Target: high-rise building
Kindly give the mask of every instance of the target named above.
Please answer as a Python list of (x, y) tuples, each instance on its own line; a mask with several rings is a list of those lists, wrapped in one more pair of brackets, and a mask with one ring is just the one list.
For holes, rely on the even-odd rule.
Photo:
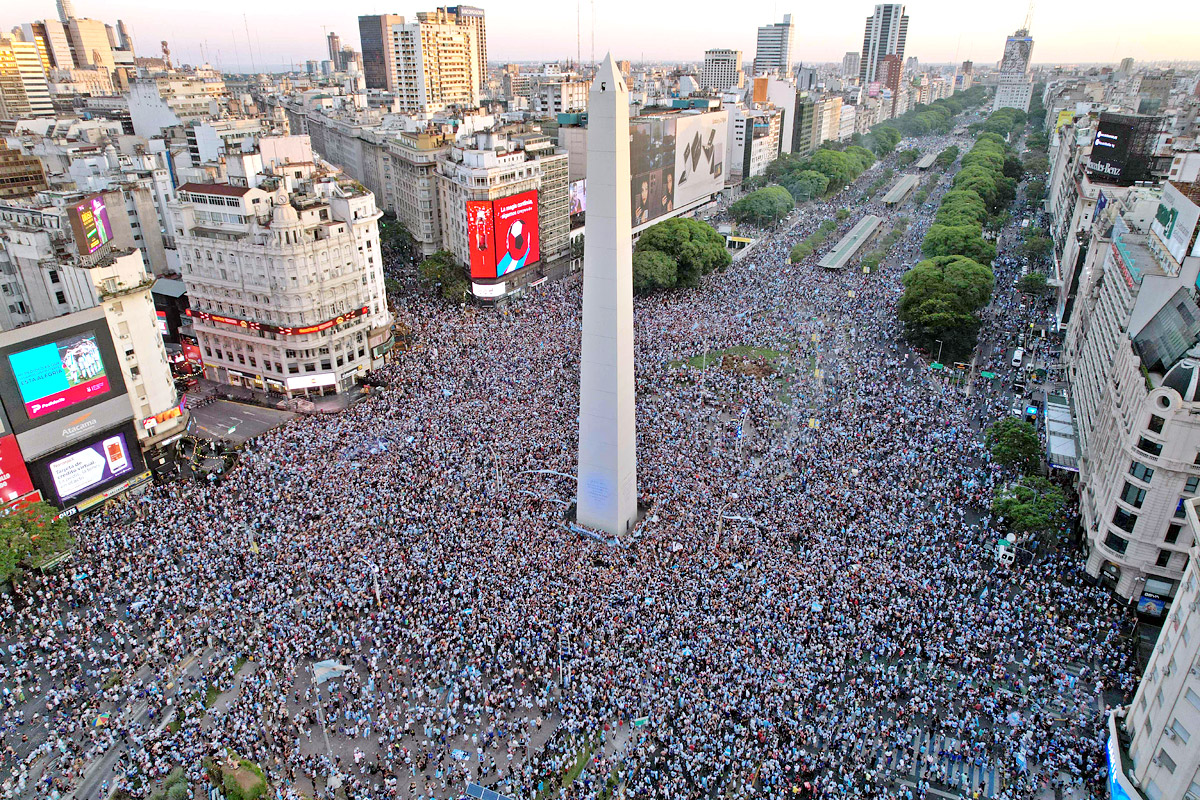
[(18, 150), (9, 149), (4, 140), (0, 139), (0, 199), (29, 196), (48, 188), (41, 160), (35, 156), (25, 155)]
[(343, 392), (354, 387), (358, 375), (381, 364), (382, 355), (390, 345), (390, 317), (386, 307), (378, 229), (379, 213), (372, 194), (348, 181), (311, 182), (292, 192), (222, 184), (183, 184), (170, 208), (196, 335), (203, 352), (207, 378), (220, 382), (299, 396)]
[(101, 66), (111, 70), (116, 66), (106, 25), (102, 21), (72, 17), (67, 26), (68, 38), (76, 67)]
[[(1164, 798), (1200, 798), (1200, 748), (1190, 744), (1190, 737), (1200, 732), (1200, 565), (1200, 548), (1192, 547), (1185, 572), (1172, 602), (1153, 596), (1139, 603), (1138, 610), (1144, 614), (1151, 611), (1166, 621), (1159, 633), (1156, 645), (1151, 652), (1132, 703), (1124, 709), (1118, 709), (1109, 722), (1107, 746), (1110, 784), (1115, 784), (1127, 797)], [(1194, 541), (1200, 533), (1200, 521), (1197, 517), (1197, 498), (1185, 502), (1188, 533)]]
[(54, 109), (37, 44), (0, 37), (0, 120), (14, 120), (27, 117), (54, 117)]
[(1134, 59), (1130, 57), (1126, 57), (1120, 62), (1119, 71), (1126, 75), (1132, 74), (1134, 67)]
[(782, 22), (763, 26), (758, 29), (756, 54), (754, 62), (754, 74), (775, 73), (785, 76), (791, 70), (792, 50), (795, 28), (790, 14), (785, 14)]
[(843, 58), (841, 73), (843, 77), (852, 78), (858, 76), (860, 68), (861, 58), (860, 53), (848, 51)]
[(330, 32), (327, 36), (327, 41), (329, 57), (330, 61), (337, 67), (340, 59), (341, 45), (340, 37), (334, 32)]
[(33, 42), (38, 48), (45, 72), (49, 77), (51, 69), (72, 69), (75, 65), (72, 58), (68, 38), (64, 27), (57, 19), (31, 22), (20, 25), (22, 41)]
[(75, 16), (71, 0), (56, 0), (56, 4), (59, 21), (65, 26), (69, 25), (69, 20)]
[(1014, 108), (1027, 113), (1031, 101), (1033, 82), (1029, 72), (1029, 67), (1034, 42), (1026, 29), (1020, 29), (1007, 38), (1000, 66), (998, 83), (992, 110), (1003, 108)]
[(875, 11), (866, 21), (859, 74), (859, 83), (863, 85), (880, 81), (878, 74), (880, 64), (886, 55), (895, 55), (903, 62), (909, 19), (902, 4), (880, 4), (875, 6)]
[(418, 13), (418, 20), (424, 21), (428, 18), (432, 21), (440, 20), (454, 24), (471, 31), (475, 40), (475, 45), (478, 52), (478, 73), (481, 84), (486, 82), (488, 76), (486, 22), (485, 13), (483, 9), (471, 6), (459, 5), (460, 6), (439, 7), (436, 12), (424, 12)]
[(118, 41), (118, 47), (122, 50), (128, 51), (131, 55), (133, 52), (133, 45), (131, 36), (123, 20), (118, 19), (117, 27)]
[(399, 15), (386, 14), (359, 16), (360, 48), (362, 55), (364, 82), (367, 89), (394, 90), (396, 84), (395, 69), (395, 60), (392, 53), (392, 27), (404, 24), (404, 17)]
[(423, 15), (425, 20), (393, 26), (391, 30), (391, 54), (396, 82), (391, 89), (397, 96), (401, 111), (436, 112), (452, 106), (474, 108), (478, 106), (481, 80), (475, 34), (469, 27), (459, 26), (452, 16), (439, 12)]
[(744, 79), (741, 68), (743, 56), (742, 51), (729, 49), (711, 49), (705, 51), (703, 64), (700, 75), (700, 84), (702, 88), (718, 92), (743, 85)]

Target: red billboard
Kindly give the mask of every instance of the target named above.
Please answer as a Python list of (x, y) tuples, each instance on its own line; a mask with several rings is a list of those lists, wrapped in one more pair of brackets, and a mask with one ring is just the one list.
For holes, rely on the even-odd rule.
[(0, 438), (0, 504), (7, 504), (33, 491), (33, 486), (15, 436), (7, 435)]
[(468, 247), (470, 254), (470, 273), (472, 278), (496, 278), (495, 240), (493, 218), (493, 205), (491, 201), (467, 201), (466, 208), (468, 227)]
[(538, 262), (540, 258), (538, 207), (538, 194), (535, 189), (493, 201), (493, 225), (495, 233), (495, 276), (502, 276)]

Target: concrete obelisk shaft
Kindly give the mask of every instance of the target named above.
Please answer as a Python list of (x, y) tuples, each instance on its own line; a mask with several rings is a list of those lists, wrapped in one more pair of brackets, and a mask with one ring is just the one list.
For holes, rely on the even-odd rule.
[(589, 90), (587, 157), (588, 203), (584, 267), (583, 318), (580, 387), (579, 480), (577, 494), (577, 520), (582, 525), (618, 536), (627, 532), (637, 517), (637, 500), (633, 320), (630, 149), (627, 86), (609, 54), (599, 68)]

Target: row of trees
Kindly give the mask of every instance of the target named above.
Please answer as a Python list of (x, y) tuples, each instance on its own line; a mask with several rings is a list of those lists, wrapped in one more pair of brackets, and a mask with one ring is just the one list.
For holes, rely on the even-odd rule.
[(723, 237), (707, 223), (691, 218), (673, 218), (653, 225), (642, 233), (635, 247), (633, 257), (633, 284), (635, 293), (642, 294), (662, 289), (699, 286), (701, 276), (725, 269), (732, 261)]
[(821, 223), (816, 231), (794, 245), (788, 258), (791, 263), (797, 263), (812, 255), (818, 247), (826, 241), (831, 234), (837, 230), (838, 222), (827, 219)]
[(865, 145), (881, 156), (891, 152), (902, 138), (949, 132), (952, 128), (954, 118), (965, 110), (978, 106), (987, 98), (988, 90), (982, 86), (975, 86), (963, 92), (958, 92), (949, 97), (939, 99), (928, 105), (917, 105), (899, 117), (888, 120), (875, 126), (864, 140)]
[(776, 185), (759, 189), (734, 202), (730, 207), (730, 214), (737, 221), (763, 226), (778, 222), (794, 209), (796, 201), (786, 188)]
[(943, 170), (949, 168), (957, 159), (960, 153), (959, 148), (955, 145), (950, 145), (939, 153), (935, 160), (936, 167)]
[[(937, 214), (922, 243), (922, 252), (927, 258), (904, 275), (903, 282), (905, 289), (899, 305), (900, 317), (910, 341), (931, 351), (940, 342), (944, 357), (949, 360), (962, 359), (974, 349), (980, 325), (979, 311), (989, 302), (994, 285), (994, 276), (989, 266), (996, 256), (996, 246), (982, 235), (990, 216), (1012, 201), (1021, 169), (1020, 161), (1011, 157), (1003, 138), (995, 133), (984, 133), (979, 137), (969, 153), (962, 158), (962, 167), (954, 178), (953, 187), (943, 198)], [(1009, 118), (1008, 109), (1001, 109), (1001, 120)]]
[(835, 192), (853, 181), (875, 162), (875, 155), (865, 148), (852, 145), (841, 150), (823, 146), (807, 159), (791, 154), (784, 154), (767, 166), (765, 175), (768, 180), (785, 188), (797, 203), (804, 202)]
[(986, 432), (985, 440), (992, 458), (995, 462), (1016, 473), (1016, 477), (994, 496), (993, 511), (998, 517), (1003, 517), (1008, 530), (1019, 534), (1038, 535), (1061, 528), (1066, 522), (1067, 498), (1061, 488), (1039, 474), (1042, 460), (1042, 447), (1034, 426), (1020, 417), (1008, 417), (993, 424)]

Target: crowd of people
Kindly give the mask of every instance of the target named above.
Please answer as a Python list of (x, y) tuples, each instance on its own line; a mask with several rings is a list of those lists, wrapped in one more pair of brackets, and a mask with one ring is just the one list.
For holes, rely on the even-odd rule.
[[(576, 464), (581, 296), (578, 281), (543, 286), (501, 312), (409, 301), (404, 314), (414, 345), (378, 373), (370, 396), (337, 415), (300, 418), (254, 439), (221, 484), (168, 483), (78, 522), (79, 550), (71, 567), (0, 597), (3, 797), (70, 797), (99, 763), (112, 773), (87, 800), (117, 792), (143, 799), (177, 766), (201, 786), (206, 765), (232, 753), (259, 765), (284, 797), (448, 800), (474, 781), (512, 798), (639, 799), (916, 798), (934, 788), (968, 797), (1034, 798), (1060, 787), (1078, 799), (1102, 792), (1104, 693), (1131, 689), (1124, 647), (1128, 612), (1086, 580), (1079, 557), (1062, 547), (1007, 569), (993, 559), (992, 491), (1006, 478), (981, 445), (978, 416), (996, 414), (993, 401), (938, 381), (904, 342), (895, 311), (902, 271), (919, 259), (920, 241), (949, 177), (922, 208), (876, 209), (861, 196), (871, 171), (831, 201), (808, 204), (792, 228), (760, 242), (731, 268), (693, 289), (640, 298), (635, 308), (639, 492), (648, 513), (631, 540), (614, 547), (577, 535), (563, 524)], [(908, 216), (910, 226), (878, 272), (829, 272), (787, 262), (791, 246), (843, 206), (853, 210), (841, 233), (866, 212)], [(707, 370), (685, 362), (703, 351), (716, 354)], [(340, 665), (318, 685), (314, 663)]]

